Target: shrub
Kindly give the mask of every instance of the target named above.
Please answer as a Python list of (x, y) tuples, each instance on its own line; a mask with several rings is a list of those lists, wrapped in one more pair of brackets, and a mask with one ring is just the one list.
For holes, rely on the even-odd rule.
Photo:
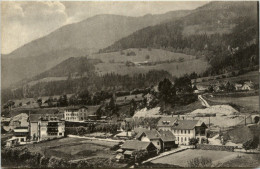
[(199, 141), (199, 140), (195, 138), (191, 138), (189, 141), (189, 144), (192, 145), (196, 145)]
[(119, 149), (120, 148), (119, 144), (118, 144), (114, 145), (114, 146), (110, 148), (110, 150), (115, 151)]
[(136, 56), (136, 53), (133, 51), (128, 51), (127, 54), (127, 56)]
[(198, 167), (211, 167), (212, 165), (212, 160), (210, 158), (206, 157), (197, 157), (187, 162), (189, 167), (193, 168)]

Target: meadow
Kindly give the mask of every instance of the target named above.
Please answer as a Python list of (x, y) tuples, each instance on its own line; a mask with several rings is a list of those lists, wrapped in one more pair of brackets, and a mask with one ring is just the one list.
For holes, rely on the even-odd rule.
[(169, 155), (152, 161), (150, 162), (155, 163), (159, 163), (166, 164), (177, 165), (183, 167), (188, 167), (188, 161), (189, 161), (197, 157), (209, 157), (214, 165), (219, 163), (226, 162), (226, 160), (232, 159), (236, 157), (237, 155), (237, 153), (233, 152), (222, 151), (204, 150), (200, 150), (196, 149), (196, 150), (189, 149), (184, 151)]
[(63, 139), (58, 139), (50, 141), (40, 143), (36, 144), (26, 145), (26, 146), (30, 151), (35, 152), (40, 152), (46, 156), (49, 157), (54, 156), (60, 158), (62, 158), (68, 160), (75, 160), (92, 158), (97, 157), (108, 158), (113, 157), (114, 152), (109, 149), (118, 143), (114, 142), (111, 142), (95, 140), (91, 140), (76, 138), (61, 138)]
[[(117, 74), (124, 75), (129, 74), (131, 75), (137, 73), (146, 73), (151, 70), (166, 70), (174, 76), (178, 77), (186, 73), (190, 73), (194, 72), (201, 73), (205, 71), (209, 66), (208, 62), (203, 59), (196, 59), (196, 56), (188, 55), (180, 53), (176, 53), (160, 49), (150, 49), (152, 50), (144, 49), (129, 49), (122, 51), (125, 54), (122, 54), (121, 51), (116, 52), (106, 53), (95, 54), (87, 57), (94, 59), (99, 59), (104, 63), (99, 63), (95, 65), (96, 72), (100, 75), (104, 75), (104, 74), (113, 72)], [(159, 62), (155, 65), (147, 66), (126, 66), (126, 61), (135, 62), (142, 62), (146, 61), (151, 62)], [(136, 54), (128, 57), (127, 53), (132, 51)], [(181, 57), (184, 61), (178, 61)], [(158, 63), (161, 62), (166, 62), (169, 61), (168, 63)]]
[(259, 111), (259, 96), (248, 96), (246, 97), (217, 97), (207, 98), (207, 100), (217, 103), (224, 104), (231, 103), (239, 106), (240, 108), (240, 112), (245, 112), (250, 113), (254, 111)]

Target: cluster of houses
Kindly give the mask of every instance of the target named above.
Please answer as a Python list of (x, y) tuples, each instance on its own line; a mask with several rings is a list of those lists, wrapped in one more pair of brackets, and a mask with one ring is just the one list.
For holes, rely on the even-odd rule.
[[(136, 134), (133, 140), (131, 132), (125, 132), (124, 136), (131, 137), (131, 140), (127, 139), (121, 148), (117, 152), (124, 156), (124, 155), (128, 156), (132, 152), (136, 150), (146, 150), (152, 153), (158, 154), (159, 153), (177, 147), (178, 144), (189, 145), (189, 140), (192, 138), (197, 138), (201, 143), (203, 139), (206, 139), (206, 132), (207, 126), (203, 123), (197, 120), (187, 120), (171, 117), (162, 117), (158, 122), (157, 126), (157, 130), (153, 130), (142, 128), (134, 128)], [(28, 117), (27, 124), (20, 125), (13, 129), (14, 133), (12, 138), (6, 141), (6, 146), (12, 146), (25, 144), (37, 142), (50, 139), (64, 137), (65, 133), (65, 121), (72, 122), (79, 122), (92, 119), (93, 121), (95, 116), (89, 108), (85, 106), (81, 106), (79, 107), (69, 107), (64, 109), (64, 113), (44, 114), (29, 114)], [(120, 137), (120, 133), (116, 136)]]
[(197, 139), (199, 143), (203, 143), (203, 141), (207, 139), (207, 127), (204, 122), (200, 122), (199, 120), (182, 120), (178, 118), (170, 117), (162, 117), (158, 122), (156, 130), (141, 129), (140, 128), (133, 140), (126, 140), (119, 150), (117, 150), (118, 156), (117, 154), (117, 159), (125, 158), (129, 158), (135, 151), (146, 150), (150, 154), (158, 154), (165, 151), (178, 147), (178, 145), (189, 145), (189, 141), (193, 138)]
[(62, 114), (29, 114), (28, 119), (28, 125), (19, 126), (13, 129), (14, 133), (12, 138), (6, 141), (6, 146), (9, 147), (17, 145), (21, 145), (31, 143), (37, 142), (50, 139), (64, 137), (65, 131), (65, 121)]
[(249, 80), (247, 81), (234, 83), (226, 82), (222, 82), (222, 83), (218, 81), (213, 84), (209, 85), (198, 84), (194, 81), (192, 79), (192, 87), (195, 88), (194, 93), (202, 93), (206, 91), (211, 91), (208, 89), (212, 87), (212, 90), (215, 92), (220, 92), (225, 90), (221, 88), (225, 87), (223, 88), (227, 87), (228, 84), (233, 86), (235, 91), (247, 91), (254, 90), (254, 86), (255, 86), (253, 82)]

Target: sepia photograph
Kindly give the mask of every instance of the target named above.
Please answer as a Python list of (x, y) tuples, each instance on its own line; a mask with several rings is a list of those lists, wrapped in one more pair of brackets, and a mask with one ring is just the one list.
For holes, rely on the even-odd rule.
[(1, 168), (178, 168), (260, 168), (260, 123), (259, 90), (259, 1), (253, 1), (46, 1), (10, 1), (0, 1), (1, 7)]

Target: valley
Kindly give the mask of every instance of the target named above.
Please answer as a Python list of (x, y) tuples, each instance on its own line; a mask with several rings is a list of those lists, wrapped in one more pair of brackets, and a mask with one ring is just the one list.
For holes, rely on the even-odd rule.
[[(17, 48), (10, 53), (2, 55), (1, 62), (2, 69), (1, 90), (1, 167), (32, 168), (147, 168), (182, 167), (191, 168), (234, 167), (255, 167), (260, 165), (258, 158), (260, 153), (259, 70), (259, 45), (258, 2), (227, 1), (197, 2), (106, 2), (42, 2), (4, 2), (8, 17), (5, 22), (12, 25), (14, 21), (27, 27), (32, 35), (43, 28), (32, 30), (30, 22), (45, 24), (43, 20), (50, 16), (48, 25), (55, 24), (56, 14), (63, 17), (64, 25), (51, 32)], [(19, 10), (23, 14), (21, 18), (14, 19), (12, 14)], [(21, 35), (26, 35), (25, 30), (21, 29)], [(41, 9), (33, 11), (34, 7)], [(31, 16), (37, 14), (37, 19)]]

